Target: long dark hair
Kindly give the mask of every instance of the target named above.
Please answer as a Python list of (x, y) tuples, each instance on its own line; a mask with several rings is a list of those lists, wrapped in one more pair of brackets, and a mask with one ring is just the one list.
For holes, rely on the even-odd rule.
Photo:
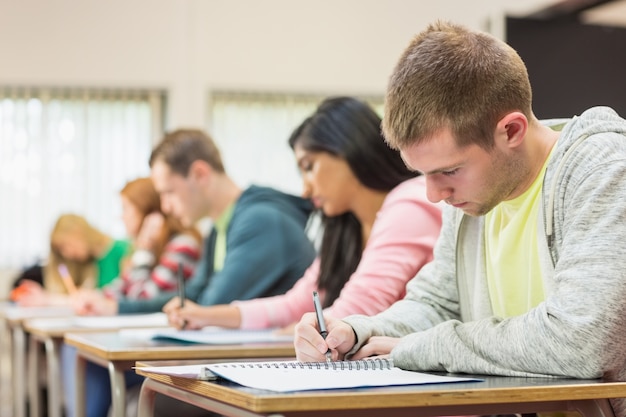
[[(289, 139), (289, 144), (292, 149), (297, 145), (308, 151), (315, 152), (326, 152), (345, 160), (356, 177), (365, 187), (380, 191), (389, 191), (402, 182), (417, 175), (406, 167), (398, 152), (392, 149), (385, 143), (381, 133), (381, 119), (369, 105), (362, 101), (349, 97), (335, 97), (324, 100), (312, 115), (306, 119), (294, 130)], [(322, 305), (327, 308), (338, 298), (341, 290), (359, 264), (364, 246), (361, 224), (354, 214), (350, 212), (329, 218), (322, 213), (323, 234), (320, 251), (320, 270), (317, 287), (327, 292)]]

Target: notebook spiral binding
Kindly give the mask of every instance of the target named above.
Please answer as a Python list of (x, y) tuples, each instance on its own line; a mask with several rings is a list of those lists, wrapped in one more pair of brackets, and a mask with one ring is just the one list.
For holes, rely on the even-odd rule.
[(387, 358), (374, 358), (370, 359), (366, 359), (351, 361), (313, 362), (283, 362), (279, 361), (275, 362), (247, 362), (245, 363), (222, 365), (225, 366), (244, 368), (290, 368), (294, 369), (298, 368), (302, 369), (357, 370), (379, 370), (390, 369), (394, 367), (392, 359)]

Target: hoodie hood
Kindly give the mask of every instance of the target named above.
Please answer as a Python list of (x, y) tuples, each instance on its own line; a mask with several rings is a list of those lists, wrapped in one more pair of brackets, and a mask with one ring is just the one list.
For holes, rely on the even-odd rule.
[(311, 202), (300, 197), (279, 191), (269, 187), (252, 185), (244, 190), (239, 199), (236, 207), (243, 206), (250, 204), (268, 204), (276, 207), (285, 215), (292, 217), (297, 221), (305, 225), (313, 210), (313, 206)]
[(553, 238), (553, 228), (554, 220), (553, 216), (555, 201), (564, 191), (564, 187), (559, 191), (559, 185), (570, 183), (577, 183), (584, 180), (584, 170), (574, 169), (579, 166), (584, 165), (590, 168), (614, 159), (615, 155), (613, 143), (618, 142), (623, 147), (626, 142), (626, 122), (612, 108), (601, 106), (588, 109), (581, 114), (570, 119), (553, 119), (541, 121), (542, 123), (556, 130), (562, 130), (548, 166), (544, 180), (544, 197), (547, 202), (545, 224), (545, 232), (548, 239), (548, 245), (552, 248)]
[(573, 140), (581, 136), (591, 136), (596, 134), (611, 133), (626, 134), (626, 128), (623, 120), (612, 108), (601, 106), (597, 107), (593, 107), (585, 111), (581, 115), (568, 119), (552, 119), (544, 121), (544, 124), (552, 127), (561, 124), (565, 124), (561, 134), (563, 139), (569, 138)]

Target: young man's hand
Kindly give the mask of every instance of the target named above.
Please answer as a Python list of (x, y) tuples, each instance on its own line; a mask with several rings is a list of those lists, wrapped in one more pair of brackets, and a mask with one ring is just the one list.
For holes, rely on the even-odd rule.
[(328, 333), (326, 340), (321, 336), (317, 322), (316, 313), (305, 313), (295, 328), (294, 344), (297, 360), (305, 362), (316, 362), (325, 361), (325, 354), (330, 347), (333, 360), (340, 360), (344, 359), (346, 353), (350, 351), (356, 342), (355, 334), (351, 326), (341, 320), (330, 317), (325, 317), (326, 326)]

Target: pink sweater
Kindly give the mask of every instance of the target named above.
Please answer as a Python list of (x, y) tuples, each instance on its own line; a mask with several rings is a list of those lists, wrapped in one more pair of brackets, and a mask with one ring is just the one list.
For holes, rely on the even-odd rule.
[[(345, 285), (337, 299), (325, 312), (335, 317), (341, 318), (353, 314), (373, 315), (385, 309), (397, 300), (404, 296), (406, 283), (417, 274), (420, 268), (432, 259), (432, 251), (441, 227), (441, 206), (433, 204), (427, 200), (425, 182), (422, 176), (402, 182), (388, 194), (378, 213), (359, 265)], [(240, 309), (242, 320), (241, 329), (256, 329), (286, 326), (298, 321), (305, 312), (313, 311), (312, 292), (317, 289), (317, 279), (319, 271), (319, 257), (305, 272), (304, 276), (285, 294), (271, 297), (232, 302)], [(325, 296), (324, 292), (320, 292), (321, 300)]]

